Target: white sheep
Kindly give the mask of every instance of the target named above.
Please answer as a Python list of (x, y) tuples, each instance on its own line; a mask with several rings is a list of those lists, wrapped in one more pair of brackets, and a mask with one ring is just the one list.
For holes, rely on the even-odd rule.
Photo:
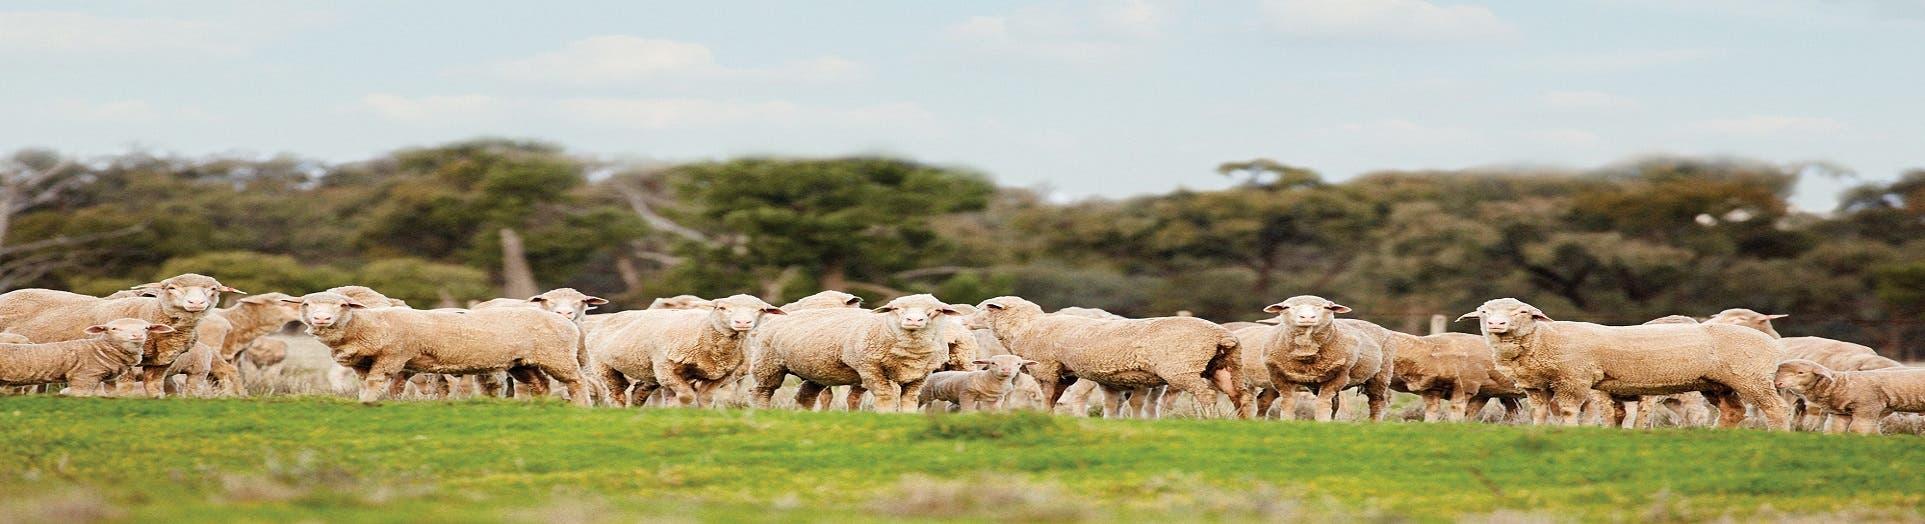
[(1399, 342), (1393, 360), (1391, 390), (1420, 395), (1425, 402), (1424, 421), (1453, 420), (1464, 421), (1479, 413), (1489, 400), (1497, 399), (1504, 405), (1507, 419), (1518, 407), (1517, 401), (1526, 395), (1514, 380), (1498, 371), (1493, 355), (1481, 336), (1446, 332), (1423, 336), (1396, 333)]
[[(1744, 401), (1759, 405), (1772, 429), (1785, 429), (1789, 410), (1770, 384), (1779, 349), (1768, 336), (1750, 329), (1727, 325), (1664, 324), (1629, 326), (1606, 326), (1582, 322), (1554, 321), (1533, 306), (1513, 298), (1490, 300), (1458, 320), (1481, 318), (1480, 325), (1499, 362), (1532, 396), (1533, 403), (1554, 403), (1567, 424), (1578, 424), (1578, 409), (1597, 391), (1618, 395), (1651, 395), (1703, 391), (1718, 400), (1722, 414), (1719, 427), (1734, 427), (1744, 418)], [(1534, 413), (1534, 422), (1543, 423), (1547, 413)]]
[[(1072, 382), (1089, 379), (1118, 394), (1106, 401), (1106, 416), (1119, 415), (1123, 389), (1166, 385), (1201, 399), (1214, 399), (1217, 391), (1229, 396), (1239, 418), (1249, 418), (1251, 405), (1244, 396), (1238, 340), (1227, 330), (1209, 321), (1192, 317), (1166, 317), (1143, 319), (1101, 319), (1044, 313), (1039, 305), (1018, 297), (998, 297), (983, 301), (977, 307), (996, 338), (1013, 353), (1038, 362), (1033, 370), (1049, 406), (1054, 406)], [(1217, 415), (1215, 402), (1198, 402), (1208, 417)]]
[(1368, 421), (1380, 421), (1388, 401), (1395, 355), (1394, 334), (1372, 323), (1335, 318), (1336, 314), (1350, 312), (1350, 308), (1321, 297), (1302, 294), (1265, 307), (1264, 312), (1278, 315), (1279, 326), (1246, 329), (1238, 331), (1247, 351), (1258, 351), (1275, 387), (1300, 386), (1316, 394), (1313, 418), (1318, 421), (1331, 421), (1341, 408), (1340, 391), (1355, 388), (1360, 389), (1368, 399)]
[(619, 326), (606, 325), (591, 332), (587, 344), (593, 371), (602, 381), (611, 402), (618, 406), (629, 405), (628, 387), (635, 384), (634, 397), (638, 406), (656, 389), (665, 387), (675, 392), (675, 400), (684, 405), (706, 405), (714, 388), (731, 380), (745, 371), (748, 336), (765, 315), (784, 315), (784, 311), (753, 296), (741, 294), (710, 301), (688, 310), (646, 310), (622, 312)]
[(402, 372), (453, 374), (466, 374), (535, 369), (562, 383), (578, 405), (590, 405), (577, 357), (582, 336), (575, 324), (554, 314), (528, 309), (507, 308), (473, 311), (465, 314), (415, 310), (396, 307), (370, 308), (338, 293), (321, 292), (286, 301), (300, 304), (302, 320), (309, 327), (308, 332), (330, 348), (336, 363), (352, 368), (362, 379), (360, 398), (363, 403), (373, 403), (401, 383)]
[(164, 396), (162, 377), (177, 358), (192, 348), (199, 322), (218, 302), (221, 292), (239, 293), (210, 277), (189, 273), (157, 282), (135, 286), (134, 290), (151, 291), (155, 297), (138, 296), (107, 299), (48, 289), (23, 289), (0, 294), (0, 332), (13, 332), (41, 342), (71, 340), (84, 336), (83, 329), (118, 318), (136, 318), (169, 326), (174, 330), (146, 337), (139, 378), (144, 381), (146, 393), (151, 396)]
[(1876, 433), (1882, 418), (1897, 412), (1925, 413), (1925, 369), (1903, 368), (1862, 371), (1832, 370), (1816, 362), (1802, 359), (1792, 359), (1779, 364), (1774, 376), (1775, 385), (1825, 409), (1833, 418), (1827, 432), (1837, 433), (1847, 429), (1857, 433)]
[(156, 324), (137, 318), (119, 318), (78, 330), (88, 338), (33, 344), (0, 344), (0, 386), (34, 386), (62, 382), (69, 384), (68, 393), (78, 396), (93, 396), (102, 393), (102, 383), (127, 372), (141, 362), (144, 344), (150, 336), (171, 333), (173, 328), (164, 324)]
[(973, 360), (972, 364), (984, 368), (976, 371), (944, 371), (931, 374), (919, 396), (919, 403), (927, 409), (933, 410), (935, 401), (946, 401), (965, 413), (985, 408), (996, 411), (1002, 410), (1004, 398), (1015, 389), (1015, 382), (1026, 366), (1033, 366), (1037, 362), (1012, 355), (998, 355), (986, 358)]
[[(757, 335), (762, 347), (753, 366), (754, 391), (753, 406), (768, 409), (773, 393), (790, 373), (805, 381), (805, 387), (852, 385), (849, 399), (857, 399), (864, 392), (874, 394), (876, 412), (893, 412), (913, 409), (926, 377), (949, 360), (949, 341), (937, 316), (960, 314), (956, 309), (928, 294), (903, 296), (870, 311), (846, 308), (812, 309), (789, 314), (787, 319), (767, 327)], [(804, 401), (803, 392), (798, 392), (798, 401)]]

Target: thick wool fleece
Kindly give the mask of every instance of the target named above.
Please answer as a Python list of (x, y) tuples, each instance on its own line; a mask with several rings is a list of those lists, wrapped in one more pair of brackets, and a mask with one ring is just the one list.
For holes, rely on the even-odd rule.
[[(1339, 321), (1330, 314), (1326, 314), (1314, 325), (1300, 326), (1287, 322), (1282, 325), (1243, 329), (1238, 333), (1246, 337), (1246, 351), (1257, 351), (1263, 355), (1264, 366), (1274, 388), (1304, 387), (1317, 394), (1314, 420), (1329, 421), (1341, 407), (1338, 392), (1352, 388), (1362, 389), (1369, 402), (1369, 421), (1380, 421), (1388, 401), (1394, 354), (1389, 354), (1381, 341), (1390, 337), (1363, 324)], [(1294, 297), (1276, 306), (1287, 306), (1302, 300), (1329, 301), (1316, 297)]]
[[(1218, 325), (1195, 317), (1165, 317), (1142, 319), (1101, 319), (1059, 314), (1045, 314), (1037, 304), (1018, 297), (996, 297), (977, 305), (989, 329), (1010, 352), (1039, 362), (1031, 369), (1051, 406), (1061, 398), (1072, 381), (1092, 380), (1110, 389), (1129, 389), (1167, 385), (1201, 399), (1214, 399), (1218, 391), (1230, 397), (1239, 417), (1248, 418), (1252, 409), (1242, 386), (1240, 345), (1236, 337)], [(1206, 415), (1216, 416), (1215, 403), (1201, 403)]]
[[(587, 341), (592, 373), (601, 380), (611, 401), (617, 405), (628, 405), (627, 390), (630, 383), (636, 386), (634, 403), (638, 404), (656, 390), (665, 387), (674, 392), (677, 401), (685, 405), (704, 404), (713, 389), (742, 375), (746, 368), (746, 348), (751, 329), (771, 310), (780, 311), (761, 300), (747, 295), (737, 295), (713, 301), (706, 306), (684, 310), (666, 309), (631, 312), (617, 328), (607, 324), (591, 332)], [(744, 329), (736, 329), (731, 323), (738, 318), (749, 322)]]
[(1925, 413), (1925, 368), (1901, 368), (1864, 371), (1846, 371), (1832, 370), (1809, 360), (1796, 359), (1780, 363), (1775, 376), (1776, 383), (1831, 413), (1834, 418), (1828, 431), (1836, 433), (1847, 429), (1859, 433), (1876, 433), (1880, 419), (1897, 412)]
[[(875, 310), (845, 308), (810, 309), (793, 313), (777, 323), (766, 326), (757, 337), (763, 345), (751, 372), (755, 381), (754, 405), (765, 409), (786, 375), (792, 374), (807, 382), (797, 400), (814, 399), (820, 387), (852, 385), (851, 398), (859, 398), (862, 391), (875, 395), (875, 410), (890, 412), (912, 409), (926, 378), (949, 360), (951, 338), (944, 327), (959, 328), (936, 317), (956, 314), (953, 308), (929, 295), (911, 295), (896, 299)], [(918, 318), (926, 323), (919, 326), (908, 326), (906, 318)]]
[[(185, 288), (214, 291), (231, 290), (212, 278), (195, 274), (185, 274), (142, 286), (163, 296), (107, 299), (54, 290), (38, 289), (23, 289), (0, 294), (0, 331), (16, 333), (41, 342), (72, 340), (85, 337), (84, 328), (120, 318), (135, 318), (171, 327), (174, 331), (150, 336), (143, 347), (140, 375), (148, 395), (158, 397), (164, 395), (161, 377), (179, 356), (189, 351), (197, 338), (197, 326), (210, 310), (189, 311), (176, 301), (168, 288)], [(218, 303), (218, 294), (213, 294), (209, 303)]]
[[(1779, 356), (1778, 343), (1755, 329), (1725, 324), (1667, 324), (1624, 326), (1605, 326), (1591, 323), (1551, 320), (1534, 307), (1515, 299), (1495, 299), (1461, 318), (1479, 318), (1488, 343), (1495, 352), (1499, 367), (1508, 370), (1538, 400), (1556, 404), (1567, 424), (1578, 424), (1577, 411), (1597, 390), (1615, 396), (1661, 395), (1701, 390), (1721, 399), (1721, 427), (1735, 427), (1744, 417), (1743, 401), (1759, 406), (1773, 429), (1787, 429), (1789, 409), (1769, 382)], [(1534, 417), (1541, 419), (1547, 414), (1539, 411)]]
[[(362, 402), (375, 402), (383, 396), (403, 373), (475, 374), (518, 369), (535, 369), (562, 383), (578, 405), (590, 403), (577, 359), (580, 334), (575, 324), (554, 314), (531, 309), (507, 308), (457, 313), (390, 308), (345, 309), (332, 325), (317, 327), (310, 324), (309, 332), (331, 349), (335, 362), (355, 370), (363, 379)], [(328, 303), (350, 301), (347, 297), (332, 293), (317, 293), (302, 297), (305, 309)]]
[(140, 332), (144, 335), (152, 324), (140, 319), (124, 318), (103, 323), (110, 331), (82, 339), (33, 344), (0, 343), (0, 386), (27, 386), (63, 382), (69, 384), (69, 393), (79, 396), (91, 396), (103, 393), (103, 382), (119, 376), (137, 366), (142, 354), (141, 342), (122, 338), (122, 332)]
[(1506, 400), (1507, 414), (1525, 394), (1511, 378), (1498, 371), (1491, 351), (1481, 336), (1461, 333), (1440, 333), (1421, 337), (1398, 333), (1400, 342), (1396, 351), (1390, 388), (1395, 391), (1417, 394), (1425, 400), (1424, 420), (1428, 422), (1444, 419), (1441, 403), (1449, 402), (1448, 419), (1463, 420), (1479, 411), (1491, 399)]

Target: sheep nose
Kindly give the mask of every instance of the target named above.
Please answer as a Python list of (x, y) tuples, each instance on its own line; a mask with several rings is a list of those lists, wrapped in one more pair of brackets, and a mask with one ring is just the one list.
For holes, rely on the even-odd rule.
[(742, 321), (738, 320), (732, 322), (732, 327), (738, 330), (745, 330), (753, 327), (753, 321)]

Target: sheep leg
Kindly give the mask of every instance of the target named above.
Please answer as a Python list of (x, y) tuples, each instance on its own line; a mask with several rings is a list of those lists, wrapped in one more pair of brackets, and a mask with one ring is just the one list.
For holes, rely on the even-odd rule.
[(1169, 387), (1175, 390), (1188, 393), (1195, 399), (1198, 416), (1205, 418), (1217, 418), (1221, 415), (1216, 402), (1218, 392), (1213, 384), (1200, 375), (1180, 375), (1167, 379)]
[(542, 376), (538, 369), (532, 367), (523, 366), (507, 369), (508, 375), (521, 385), (521, 389), (526, 391), (525, 395), (519, 392), (515, 393), (514, 398), (537, 398), (549, 395), (549, 390), (546, 378)]
[[(693, 370), (689, 366), (679, 363), (666, 360), (659, 360), (654, 364), (653, 369), (656, 378), (662, 387), (675, 395), (674, 401), (681, 406), (688, 407), (696, 405), (699, 399), (693, 385), (685, 375)], [(665, 406), (668, 399), (664, 399)]]
[(1071, 410), (1071, 415), (1079, 417), (1088, 417), (1088, 400), (1099, 385), (1093, 381), (1079, 379), (1076, 383), (1070, 384), (1065, 395), (1067, 399), (1061, 402)]
[(1605, 413), (1609, 414), (1608, 427), (1618, 428), (1622, 428), (1626, 419), (1635, 420), (1634, 416), (1635, 414), (1630, 411), (1636, 404), (1623, 400), (1622, 398), (1613, 396), (1607, 405), (1611, 409)]
[[(1238, 419), (1253, 419), (1255, 407), (1250, 404), (1251, 400), (1246, 394), (1242, 379), (1238, 371), (1227, 369), (1217, 369), (1210, 374), (1211, 384), (1228, 397)], [(1212, 404), (1214, 404), (1215, 395), (1211, 395)]]
[(1552, 392), (1552, 402), (1560, 423), (1567, 426), (1576, 426), (1584, 424), (1585, 420), (1581, 415), (1583, 406), (1589, 403), (1595, 403), (1595, 396), (1588, 386), (1580, 384), (1570, 384), (1554, 388)]
[(1889, 414), (1883, 406), (1873, 405), (1853, 406), (1855, 414), (1847, 426), (1852, 433), (1863, 434), (1878, 434), (1880, 423), (1884, 416)]
[(914, 411), (915, 402), (920, 396), (922, 390), (925, 386), (926, 382), (926, 378), (903, 383), (900, 385), (902, 389), (899, 399), (901, 407), (900, 411), (909, 412)]
[(1482, 413), (1489, 402), (1490, 398), (1483, 396), (1473, 396), (1465, 402), (1463, 410), (1460, 415), (1460, 421), (1467, 422), (1475, 421), (1480, 418)]
[(844, 398), (846, 410), (852, 412), (859, 411), (861, 406), (862, 399), (867, 390), (863, 385), (851, 385), (846, 392)]
[[(825, 387), (819, 384), (808, 381), (802, 381), (797, 390), (794, 396), (795, 403), (800, 410), (805, 411), (809, 411), (816, 408), (819, 397), (823, 396)], [(832, 390), (828, 396), (833, 396)]]
[(395, 359), (387, 360), (374, 360), (367, 368), (366, 374), (363, 378), (359, 399), (361, 403), (370, 405), (378, 402), (388, 393), (394, 385), (406, 383), (401, 380), (405, 360)]
[(1149, 392), (1149, 388), (1145, 387), (1139, 387), (1131, 390), (1127, 391), (1130, 417), (1139, 419), (1148, 418), (1148, 412), (1146, 408), (1146, 403)]
[(610, 405), (617, 407), (629, 407), (628, 389), (632, 382), (624, 374), (606, 365), (595, 364), (597, 371), (601, 376), (603, 385), (606, 390), (605, 396)]
[(1273, 388), (1262, 388), (1256, 395), (1256, 401), (1254, 409), (1265, 418), (1278, 418), (1279, 413), (1274, 405), (1280, 396), (1279, 390)]
[(144, 389), (147, 395), (154, 398), (161, 398), (165, 396), (164, 383), (169, 370), (167, 366), (143, 366), (140, 371)]
[(874, 411), (880, 413), (894, 413), (900, 408), (900, 402), (901, 388), (899, 384), (889, 380), (880, 367), (872, 365), (864, 369), (858, 369), (858, 375), (861, 380), (861, 386), (875, 397)]
[[(823, 386), (823, 390), (815, 402), (815, 410), (823, 412), (830, 411), (834, 406), (837, 396), (835, 387)], [(860, 389), (859, 386), (851, 386), (843, 388), (844, 398), (844, 402), (853, 403), (859, 407), (861, 397), (861, 393), (856, 393), (852, 398), (849, 394), (851, 389)]]
[(1183, 392), (1165, 385), (1165, 391), (1161, 395), (1159, 401), (1159, 414), (1173, 412), (1175, 405)]
[[(758, 409), (767, 409), (771, 407), (773, 394), (780, 388), (788, 373), (788, 369), (766, 359), (759, 359), (752, 368), (751, 377), (754, 383), (751, 400), (751, 407)], [(807, 405), (798, 405), (804, 411), (809, 409)], [(808, 387), (806, 381), (803, 387)], [(798, 403), (802, 399), (798, 396)]]
[(1531, 413), (1532, 425), (1547, 425), (1549, 415), (1553, 408), (1550, 391), (1542, 389), (1527, 389), (1526, 393), (1531, 403)]
[(1162, 412), (1161, 406), (1163, 397), (1168, 394), (1168, 385), (1147, 388), (1146, 390), (1145, 417), (1151, 419), (1160, 419)]
[(480, 395), (488, 397), (497, 397), (501, 396), (503, 387), (502, 377), (494, 373), (485, 373), (476, 376), (475, 381)]
[(1420, 395), (1425, 406), (1422, 420), (1427, 423), (1437, 421), (1442, 399), (1440, 393), (1433, 391), (1425, 391)]
[(1789, 408), (1776, 391), (1769, 373), (1745, 380), (1725, 383), (1731, 388), (1736, 396), (1742, 398), (1743, 402), (1757, 405), (1766, 419), (1768, 430), (1790, 431)]
[(1500, 398), (1500, 404), (1504, 411), (1502, 421), (1507, 422), (1516, 417), (1522, 414), (1525, 408), (1520, 400), (1515, 398)]
[(1850, 427), (1855, 420), (1854, 416), (1850, 414), (1838, 413), (1832, 413), (1830, 417), (1828, 425), (1825, 429), (1826, 433), (1833, 434), (1843, 433)]
[(226, 359), (217, 357), (212, 359), (209, 374), (214, 383), (218, 384), (222, 393), (233, 396), (239, 396), (243, 395), (241, 380), (238, 374), (238, 369), (234, 363)]
[(1343, 384), (1344, 378), (1340, 376), (1337, 380), (1317, 386), (1315, 392), (1316, 396), (1313, 405), (1313, 417), (1315, 421), (1324, 422), (1332, 420), (1339, 406), (1336, 400), (1337, 393)]
[(1101, 387), (1104, 391), (1103, 417), (1111, 419), (1119, 418), (1122, 414), (1123, 397), (1127, 389), (1105, 385)]

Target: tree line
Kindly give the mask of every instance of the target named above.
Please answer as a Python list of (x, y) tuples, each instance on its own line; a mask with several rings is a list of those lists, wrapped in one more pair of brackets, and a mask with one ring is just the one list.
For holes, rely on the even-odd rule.
[(1051, 307), (1086, 305), (1136, 317), (1188, 313), (1220, 321), (1256, 319), (1262, 306), (1299, 293), (1331, 297), (1388, 326), (1416, 330), (1434, 313), (1454, 316), (1489, 298), (1517, 295), (1562, 318), (1629, 324), (1669, 314), (1708, 315), (1732, 306), (1786, 314), (1787, 333), (1860, 341), (1904, 360), (1925, 357), (1925, 169), (1852, 189), (1827, 214), (1796, 213), (1786, 200), (1800, 176), (1823, 168), (1725, 159), (1651, 158), (1582, 171), (1530, 168), (1376, 172), (1336, 183), (1307, 168), (1266, 159), (1227, 162), (1199, 175), (1233, 177), (1234, 188), (1063, 203), (1036, 189), (1000, 186), (980, 171), (893, 158), (744, 158), (673, 165), (604, 163), (539, 141), (480, 139), (431, 147), (404, 149), (361, 162), (333, 164), (291, 156), (186, 158), (137, 152), (86, 159), (40, 149), (15, 150), (0, 168), (0, 288), (45, 287), (100, 294), (183, 272), (212, 273), (236, 288), (304, 293), (350, 283), (368, 285), (418, 305), (447, 305), (568, 285), (615, 301), (611, 308), (640, 307), (658, 295), (751, 293), (777, 303), (823, 289), (840, 289), (875, 299), (925, 291), (959, 303), (1012, 293)]

